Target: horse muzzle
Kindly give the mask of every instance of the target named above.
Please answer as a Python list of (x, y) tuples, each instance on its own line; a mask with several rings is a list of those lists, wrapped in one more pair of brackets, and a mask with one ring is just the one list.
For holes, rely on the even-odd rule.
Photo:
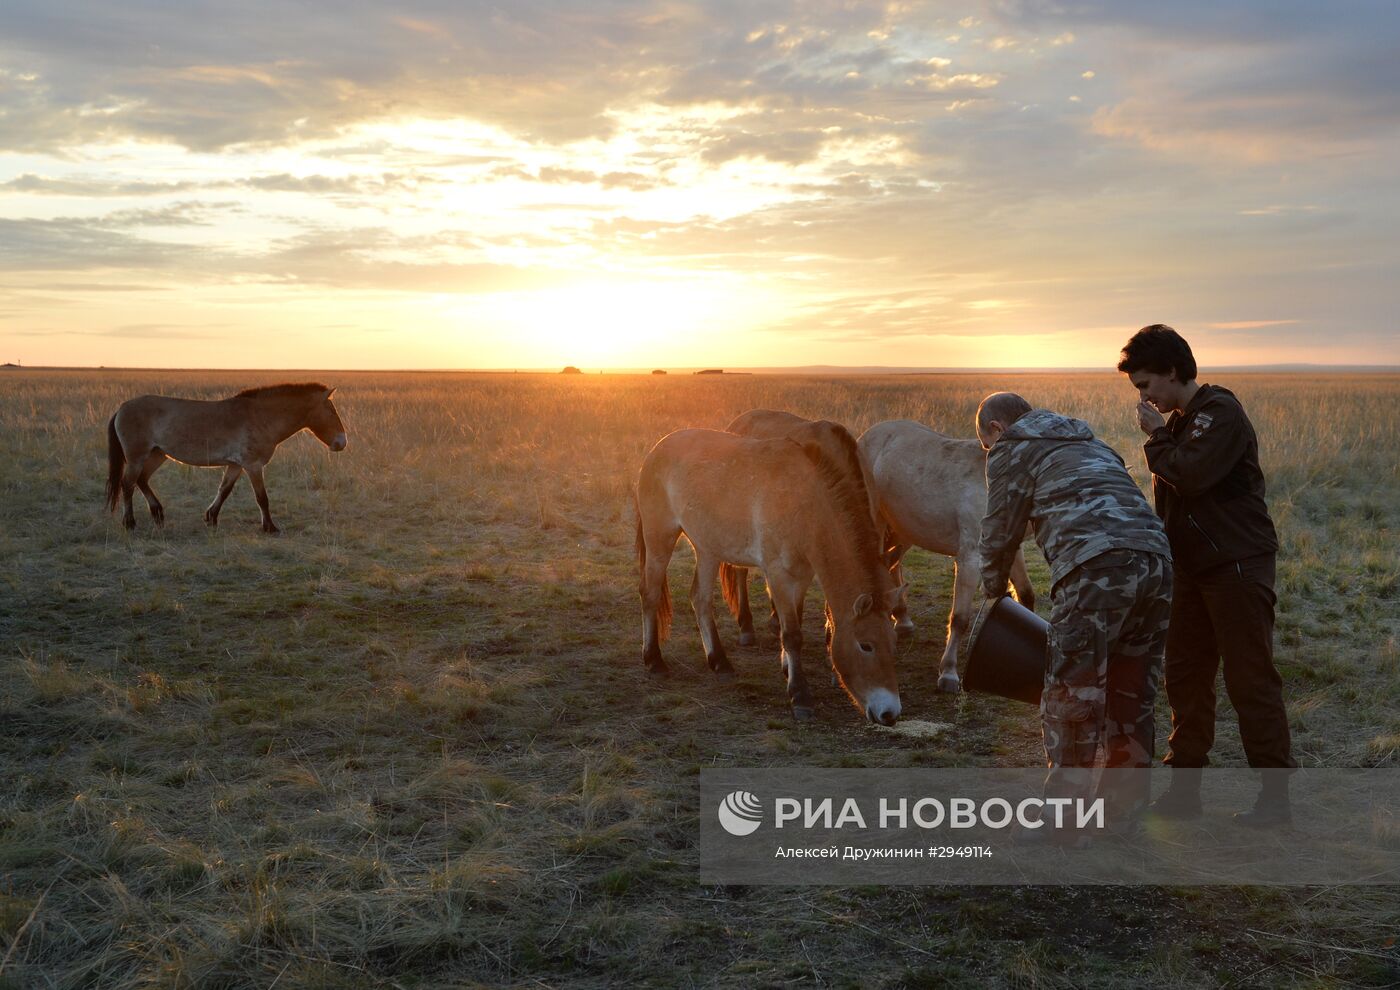
[(336, 452), (343, 451), (347, 444), (347, 435), (344, 433), (337, 433), (328, 446), (331, 451)]
[(901, 705), (898, 695), (886, 689), (879, 688), (870, 692), (866, 700), (865, 711), (868, 718), (872, 723), (888, 726), (893, 726), (899, 718), (901, 711)]

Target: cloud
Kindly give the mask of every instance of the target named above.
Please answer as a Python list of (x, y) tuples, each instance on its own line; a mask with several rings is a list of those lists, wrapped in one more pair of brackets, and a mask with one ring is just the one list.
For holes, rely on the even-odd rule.
[(264, 255), (242, 259), (238, 270), (283, 285), (300, 285), (356, 289), (375, 289), (410, 292), (455, 293), (498, 292), (543, 287), (558, 282), (558, 272), (482, 261), (466, 237), (445, 233), (429, 237), (401, 237), (384, 228), (363, 228), (351, 231), (312, 231), (277, 243)]
[(27, 292), (57, 292), (66, 294), (77, 293), (143, 293), (169, 291), (169, 287), (146, 284), (67, 281), (55, 282), (39, 282), (27, 280), (23, 282), (6, 285), (0, 283), (0, 289), (21, 289)]
[(100, 329), (82, 329), (42, 327), (10, 331), (17, 337), (32, 337), (76, 336), (136, 340), (211, 340), (224, 339), (231, 335), (226, 324), (211, 324), (199, 327), (182, 324), (136, 323)]
[(87, 222), (95, 228), (109, 229), (167, 227), (210, 226), (218, 219), (215, 214), (224, 215), (241, 210), (239, 204), (230, 202), (218, 203), (199, 201), (184, 201), (153, 208), (118, 210)]
[(1255, 329), (1267, 327), (1296, 324), (1301, 321), (1294, 319), (1277, 319), (1275, 320), (1265, 320), (1222, 322), (1210, 323), (1206, 325), (1212, 329), (1231, 330)]
[(54, 178), (31, 173), (22, 174), (0, 184), (0, 193), (81, 197), (102, 197), (153, 196), (183, 193), (208, 187), (207, 183), (195, 181), (169, 182), (115, 181), (92, 178)]
[(1340, 154), (1371, 154), (1400, 131), (1400, 68), (1392, 54), (1400, 29), (1400, 8), (1381, 2), (1354, 3), (1341, 10), (1297, 0), (1265, 4), (1219, 4), (1198, 0), (1169, 5), (1126, 0), (1061, 6), (1035, 2), (1001, 9), (1001, 15), (1023, 28), (1051, 29), (1067, 24), (1083, 35), (1078, 46), (1101, 51), (1107, 64), (1096, 66), (1096, 82), (1116, 83), (1122, 94), (1099, 106), (1092, 120), (1095, 133), (1177, 156), (1206, 155), (1246, 163), (1319, 160)]
[(51, 177), (27, 172), (0, 184), (0, 193), (98, 198), (151, 197), (195, 192), (237, 189), (314, 194), (369, 195), (401, 190), (413, 191), (438, 182), (433, 178), (421, 175), (406, 176), (390, 172), (367, 176), (360, 175), (334, 177), (316, 174), (297, 176), (285, 173), (260, 175), (228, 180), (160, 182), (120, 180), (98, 177)]
[(598, 185), (605, 189), (619, 189), (642, 190), (653, 189), (665, 183), (661, 180), (636, 171), (616, 171), (601, 173), (588, 170), (548, 166), (542, 167), (533, 172), (517, 166), (509, 166), (493, 170), (492, 175), (499, 178), (516, 178), (549, 184), (587, 184)]
[(357, 8), (352, 17), (340, 9), (307, 7), (292, 10), (270, 0), (250, 0), (235, 9), (205, 0), (174, 7), (138, 0), (119, 6), (80, 0), (62, 12), (36, 6), (8, 10), (0, 57), (10, 74), (0, 92), (0, 148), (37, 152), (125, 136), (212, 151), (232, 145), (290, 143), (333, 135), (359, 122), (413, 116), (442, 119), (466, 116), (553, 141), (606, 135), (613, 129), (607, 107), (628, 94), (700, 17), (682, 6), (660, 13), (646, 5), (619, 4), (610, 9), (566, 8), (539, 0), (511, 4), (424, 2)]
[(15, 220), (0, 218), (0, 271), (13, 272), (38, 271), (88, 271), (118, 269), (150, 271), (189, 270), (192, 256), (202, 253), (183, 246), (153, 241), (96, 223), (73, 218), (49, 220)]
[(228, 324), (207, 325), (203, 328), (179, 324), (139, 323), (128, 324), (90, 332), (94, 336), (133, 339), (173, 340), (188, 339), (219, 339), (228, 336)]
[[(185, 223), (207, 224), (198, 211), (176, 206), (170, 210), (121, 211), (94, 219), (0, 220), (0, 271), (33, 272), (141, 273), (179, 278), (188, 284), (253, 281), (279, 285), (444, 293), (492, 292), (537, 287), (557, 283), (560, 273), (484, 261), (471, 239), (455, 232), (415, 237), (403, 237), (383, 228), (310, 231), (270, 243), (265, 251), (254, 252), (162, 242), (129, 232), (134, 228)], [(68, 282), (52, 283), (53, 291), (70, 291)]]
[(815, 159), (823, 145), (832, 136), (818, 129), (805, 129), (766, 134), (756, 134), (742, 131), (713, 139), (703, 154), (704, 160), (713, 164), (720, 164), (741, 157), (765, 158), (770, 161), (791, 164), (800, 164)]

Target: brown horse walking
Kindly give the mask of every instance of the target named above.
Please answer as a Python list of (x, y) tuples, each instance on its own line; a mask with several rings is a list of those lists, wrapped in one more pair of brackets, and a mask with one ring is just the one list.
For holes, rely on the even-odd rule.
[(223, 400), (208, 401), (146, 395), (122, 403), (108, 424), (109, 474), (106, 489), (107, 509), (114, 511), (120, 497), (124, 502), (123, 523), (127, 529), (134, 529), (133, 490), (140, 487), (156, 525), (164, 525), (163, 507), (150, 486), (150, 478), (168, 457), (195, 466), (224, 466), (225, 470), (217, 495), (204, 514), (206, 524), (216, 526), (220, 509), (242, 473), (247, 473), (261, 513), (262, 531), (273, 534), (279, 531), (272, 519), (262, 471), (280, 443), (306, 428), (334, 452), (346, 447), (346, 430), (330, 398), (335, 389), (314, 382), (251, 388)]
[[(734, 675), (718, 635), (712, 609), (713, 586), (722, 562), (762, 569), (778, 611), (781, 631), (781, 663), (794, 716), (811, 718), (813, 702), (801, 668), (803, 599), (815, 576), (826, 597), (832, 665), (852, 701), (873, 722), (892, 725), (901, 713), (894, 662), (894, 631), (888, 613), (899, 593), (883, 563), (852, 436), (835, 423), (817, 422), (796, 429), (784, 439), (750, 439), (719, 431), (691, 429), (674, 432), (658, 442), (643, 462), (636, 491), (637, 543), (643, 616), (643, 662), (650, 673), (668, 672), (659, 647), (669, 631), (671, 609), (666, 567), (683, 532), (697, 554), (690, 598), (710, 668), (726, 680)], [(728, 584), (724, 595), (732, 611), (739, 603)]]

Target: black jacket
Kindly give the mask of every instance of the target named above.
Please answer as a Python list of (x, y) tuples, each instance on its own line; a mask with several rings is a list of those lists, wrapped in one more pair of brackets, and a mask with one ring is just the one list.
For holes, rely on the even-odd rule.
[(1265, 483), (1259, 463), (1257, 436), (1240, 403), (1228, 389), (1202, 384), (1183, 412), (1173, 413), (1166, 425), (1154, 431), (1144, 445), (1147, 462), (1153, 474), (1153, 491), (1157, 513), (1164, 521), (1176, 567), (1195, 575), (1215, 566), (1278, 551), (1277, 535), (1264, 499)]

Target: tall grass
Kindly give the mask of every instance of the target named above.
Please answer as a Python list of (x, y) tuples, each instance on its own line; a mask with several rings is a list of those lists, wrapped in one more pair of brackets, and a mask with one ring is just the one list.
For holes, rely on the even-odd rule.
[[(215, 372), (20, 372), (0, 376), (0, 855), (0, 985), (145, 987), (618, 984), (1189, 985), (1241, 982), (1268, 965), (1268, 982), (1349, 985), (1400, 980), (1384, 938), (1400, 917), (1379, 895), (1319, 891), (714, 889), (695, 883), (696, 774), (709, 765), (1033, 765), (1040, 757), (1036, 722), (1014, 704), (934, 693), (952, 575), (948, 562), (916, 553), (910, 568), (920, 635), (899, 658), (906, 715), (953, 723), (956, 731), (927, 742), (871, 731), (822, 678), (812, 678), (820, 713), (811, 726), (792, 723), (776, 671), (775, 643), (731, 651), (741, 679), (727, 690), (712, 683), (692, 624), (682, 621), (668, 647), (676, 677), (660, 687), (642, 678), (629, 488), (648, 447), (676, 427), (719, 427), (749, 407), (780, 407), (862, 428), (902, 417), (965, 436), (980, 397), (1002, 387), (1088, 421), (1145, 483), (1131, 389), (1116, 375), (942, 376), (854, 379), (752, 376), (654, 377), (338, 373), (325, 376), (350, 431), (349, 449), (332, 455), (306, 434), (289, 441), (267, 472), (281, 539), (264, 537), (245, 481), (211, 532), (200, 521), (219, 474), (170, 464), (154, 477), (169, 522), (157, 531), (140, 508), (134, 535), (102, 511), (106, 421), (121, 400), (144, 391), (212, 398), (285, 376)], [(1396, 765), (1400, 758), (1397, 526), (1400, 380), (1393, 376), (1239, 376), (1229, 380), (1255, 420), (1282, 540), (1278, 649), (1301, 761), (1318, 765)], [(1218, 749), (1227, 764), (1244, 762), (1227, 710)], [(689, 557), (677, 554), (672, 581), (689, 580)]]

